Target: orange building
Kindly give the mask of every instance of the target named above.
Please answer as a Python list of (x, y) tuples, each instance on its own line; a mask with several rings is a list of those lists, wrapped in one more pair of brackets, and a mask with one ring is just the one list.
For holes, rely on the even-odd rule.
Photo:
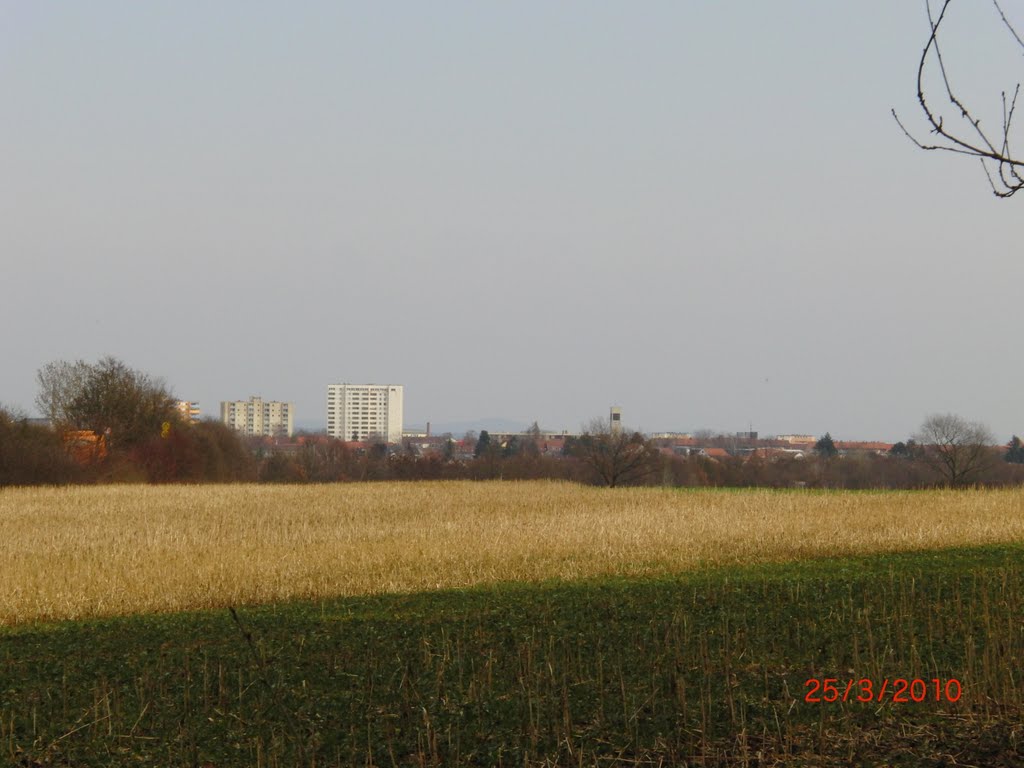
[(106, 436), (90, 430), (72, 430), (64, 433), (62, 438), (65, 450), (80, 466), (86, 466), (101, 461), (107, 457), (107, 445)]

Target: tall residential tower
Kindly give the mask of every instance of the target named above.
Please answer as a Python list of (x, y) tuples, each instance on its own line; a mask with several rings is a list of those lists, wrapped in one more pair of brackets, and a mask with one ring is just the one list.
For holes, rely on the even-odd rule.
[(374, 436), (389, 443), (401, 443), (403, 422), (403, 385), (383, 385), (342, 383), (327, 385), (327, 430), (329, 435), (345, 441), (363, 441)]

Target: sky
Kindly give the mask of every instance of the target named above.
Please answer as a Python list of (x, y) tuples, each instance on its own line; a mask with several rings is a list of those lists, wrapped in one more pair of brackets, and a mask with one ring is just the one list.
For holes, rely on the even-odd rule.
[[(1018, 242), (1024, 198), (995, 199), (976, 160), (915, 149), (889, 114), (893, 107), (920, 138), (928, 138), (916, 102), (916, 66), (929, 29), (923, 2), (786, 0), (776, 3), (650, 2), (413, 2), (30, 3), (0, 0), (0, 403), (32, 414), (36, 371), (49, 361), (116, 357), (167, 382), (179, 398), (199, 401), (204, 415), (217, 416), (219, 401), (260, 397), (295, 402), (297, 424), (324, 427), (327, 383), (403, 383), (406, 427), (494, 419), (572, 430), (619, 405), (626, 425), (646, 431), (756, 430), (763, 434), (831, 434), (838, 439), (906, 439), (931, 413), (950, 412), (987, 424), (1001, 440), (1024, 433), (1024, 360), (1016, 331), (1024, 264)], [(950, 12), (946, 67), (980, 115), (998, 123), (1001, 91), (1013, 89), (1024, 70), (1020, 55), (989, 4), (955, 2)]]

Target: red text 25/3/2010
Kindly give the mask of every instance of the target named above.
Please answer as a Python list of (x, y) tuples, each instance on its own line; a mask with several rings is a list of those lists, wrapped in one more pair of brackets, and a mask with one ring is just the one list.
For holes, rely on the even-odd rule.
[(962, 694), (962, 686), (957, 678), (945, 679), (935, 678), (927, 679), (885, 678), (877, 682), (869, 678), (841, 680), (837, 678), (810, 678), (805, 683), (806, 691), (804, 701), (810, 703), (828, 703), (854, 701), (865, 703), (891, 701), (895, 703), (920, 703), (928, 701), (937, 702), (957, 702)]

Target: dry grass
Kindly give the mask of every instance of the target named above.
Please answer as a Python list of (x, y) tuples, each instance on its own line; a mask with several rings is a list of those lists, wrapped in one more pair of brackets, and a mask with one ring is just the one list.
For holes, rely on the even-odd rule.
[(497, 581), (668, 573), (699, 567), (1024, 540), (1024, 494), (1015, 490), (878, 493), (680, 492), (656, 489), (605, 490), (558, 483), (481, 483), (453, 482), (282, 487), (254, 486), (149, 487), (119, 486), (54, 489), (10, 489), (0, 492), (0, 623), (217, 607), (231, 604), (460, 586)]

